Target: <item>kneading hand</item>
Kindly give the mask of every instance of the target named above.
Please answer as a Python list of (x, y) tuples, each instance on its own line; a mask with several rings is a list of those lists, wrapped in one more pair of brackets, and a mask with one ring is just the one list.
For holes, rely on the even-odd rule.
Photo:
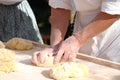
[(45, 48), (45, 49), (38, 51), (34, 53), (33, 52), (32, 59), (32, 63), (36, 65), (38, 65), (39, 61), (41, 63), (44, 63), (46, 60), (46, 56), (52, 56), (53, 54), (53, 49), (51, 48)]
[(70, 62), (75, 60), (77, 54), (80, 47), (79, 41), (73, 36), (70, 37), (61, 43), (60, 47), (59, 47), (56, 55), (54, 61), (54, 63), (63, 62), (69, 61)]

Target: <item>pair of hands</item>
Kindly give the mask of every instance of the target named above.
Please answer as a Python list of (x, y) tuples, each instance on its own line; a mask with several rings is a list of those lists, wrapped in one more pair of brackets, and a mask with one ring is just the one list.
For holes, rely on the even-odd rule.
[(70, 37), (66, 39), (66, 40), (62, 42), (56, 51), (55, 52), (54, 48), (46, 48), (43, 50), (38, 51), (34, 53), (33, 52), (32, 60), (33, 64), (38, 65), (39, 61), (41, 62), (39, 63), (44, 63), (47, 59), (46, 60), (46, 56), (51, 56), (55, 55), (54, 59), (54, 63), (64, 62), (68, 62), (66, 61), (70, 62), (75, 60), (77, 54), (80, 47), (79, 41), (73, 36)]

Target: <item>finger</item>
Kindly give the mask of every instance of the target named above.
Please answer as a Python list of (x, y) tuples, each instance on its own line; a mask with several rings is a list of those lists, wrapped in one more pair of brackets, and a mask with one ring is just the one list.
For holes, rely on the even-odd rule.
[(54, 53), (52, 48), (48, 48), (48, 49), (45, 50), (47, 51), (43, 52), (49, 54), (46, 56), (53, 56)]
[(40, 57), (42, 56), (40, 55), (37, 57), (38, 61), (38, 65), (40, 63), (44, 63), (45, 61), (44, 57)]
[(54, 55), (56, 53), (52, 52), (49, 52), (48, 56), (50, 56), (50, 57)]
[(59, 50), (57, 54), (54, 59), (54, 62), (55, 64), (60, 62), (61, 59), (63, 55), (64, 51), (63, 50)]
[(76, 58), (76, 54), (73, 54), (73, 53), (69, 55), (68, 60), (70, 62), (74, 62)]
[(71, 62), (75, 61), (74, 60), (73, 56), (71, 55), (69, 55), (68, 61)]
[(49, 56), (44, 52), (45, 53), (40, 53), (38, 57), (39, 60), (37, 60), (41, 63), (44, 63), (46, 61), (46, 57)]
[(37, 60), (39, 52), (35, 52), (34, 54), (33, 52), (32, 59), (32, 63), (36, 65), (38, 65), (38, 58)]
[(69, 54), (68, 53), (64, 53), (64, 55), (62, 57), (61, 62), (65, 62), (68, 61), (69, 57)]

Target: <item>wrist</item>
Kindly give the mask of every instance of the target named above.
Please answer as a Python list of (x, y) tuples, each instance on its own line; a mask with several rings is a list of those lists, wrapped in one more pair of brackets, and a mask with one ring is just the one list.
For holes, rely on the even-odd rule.
[(54, 51), (58, 51), (57, 50), (59, 46), (59, 44), (55, 45), (50, 45), (51, 49), (52, 47)]
[(81, 40), (80, 37), (77, 35), (79, 34), (74, 33), (73, 35), (80, 45), (81, 43), (82, 38)]

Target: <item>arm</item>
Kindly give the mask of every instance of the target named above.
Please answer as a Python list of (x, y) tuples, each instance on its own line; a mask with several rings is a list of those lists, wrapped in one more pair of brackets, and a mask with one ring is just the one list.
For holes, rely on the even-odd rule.
[(112, 25), (116, 20), (120, 18), (120, 15), (112, 15), (101, 12), (100, 12), (91, 23), (87, 25), (84, 29), (74, 34), (74, 36), (78, 39), (80, 44), (84, 44), (85, 43), (93, 37), (102, 32)]
[(38, 65), (39, 62), (43, 63), (47, 60), (46, 57), (47, 56), (52, 56), (54, 52), (58, 47), (59, 45), (63, 40), (66, 33), (69, 22), (70, 16), (70, 11), (68, 10), (57, 8), (58, 9), (52, 8), (51, 9), (51, 15), (50, 19), (51, 25), (51, 35), (50, 40), (51, 38), (50, 42), (50, 46), (52, 46), (44, 49), (44, 50), (37, 51), (33, 54), (32, 59), (32, 63), (36, 65)]
[(90, 24), (89, 24), (81, 30), (75, 33), (70, 37), (64, 41), (62, 43), (60, 46), (56, 56), (54, 62), (57, 63), (61, 61), (74, 61), (78, 51), (81, 46), (82, 46), (89, 40), (98, 34), (102, 32), (112, 25), (116, 20), (120, 18), (120, 16), (118, 15), (111, 15), (101, 12), (100, 12)]
[(68, 10), (57, 8), (58, 9), (51, 8), (51, 15), (50, 19), (51, 23), (51, 38), (50, 42), (51, 40), (50, 44), (52, 48), (53, 46), (53, 48), (57, 46), (61, 43), (61, 40), (62, 42), (66, 33), (69, 22), (70, 16), (70, 11)]

